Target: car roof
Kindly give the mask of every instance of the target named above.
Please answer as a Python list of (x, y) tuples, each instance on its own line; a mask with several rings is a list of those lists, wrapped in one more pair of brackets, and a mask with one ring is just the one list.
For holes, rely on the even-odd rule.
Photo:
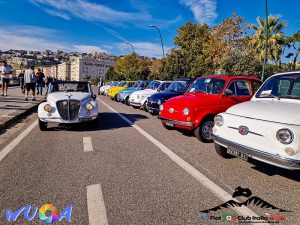
[(90, 82), (86, 81), (63, 81), (58, 80), (50, 82), (55, 84), (56, 83), (84, 83), (88, 84)]
[(197, 79), (204, 78), (218, 78), (227, 80), (238, 79), (246, 79), (261, 80), (258, 77), (254, 76), (237, 75), (210, 75), (208, 76), (202, 76), (197, 78)]
[(283, 75), (291, 75), (300, 74), (300, 71), (291, 71), (287, 72), (283, 72), (277, 73), (269, 77), (271, 77)]

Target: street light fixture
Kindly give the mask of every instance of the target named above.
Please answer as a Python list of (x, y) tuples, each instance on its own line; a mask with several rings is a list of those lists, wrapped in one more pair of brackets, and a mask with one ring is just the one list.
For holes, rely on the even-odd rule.
[(134, 48), (132, 44), (128, 42), (126, 44), (130, 45), (132, 49), (133, 54), (135, 54)]
[(267, 60), (268, 43), (269, 34), (268, 25), (268, 0), (265, 0), (266, 8), (265, 7), (266, 12), (266, 16), (265, 31), (265, 35), (266, 41), (265, 45), (264, 60), (263, 67), (262, 76), (262, 80), (264, 80), (266, 66)]
[(158, 31), (160, 36), (161, 46), (162, 46), (163, 58), (165, 57), (164, 49), (162, 37), (160, 30), (157, 26), (153, 25), (149, 25), (149, 27), (156, 28)]

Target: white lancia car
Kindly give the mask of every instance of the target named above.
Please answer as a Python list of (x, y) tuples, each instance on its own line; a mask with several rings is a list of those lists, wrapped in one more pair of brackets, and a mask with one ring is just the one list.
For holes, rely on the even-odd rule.
[(47, 124), (52, 123), (71, 124), (75, 123), (88, 122), (92, 126), (95, 122), (94, 120), (98, 119), (98, 105), (96, 101), (95, 102), (96, 97), (93, 93), (89, 82), (73, 81), (55, 81), (50, 83), (47, 96), (46, 101), (39, 105), (38, 110), (39, 126), (41, 130), (47, 130)]
[(215, 124), (212, 136), (215, 142), (216, 152), (224, 158), (237, 157), (244, 159), (252, 158), (272, 165), (291, 170), (300, 169), (300, 71), (296, 72), (292, 72), (276, 74), (267, 79), (250, 101), (236, 105), (230, 108), (225, 112), (220, 114), (215, 117)]
[(165, 81), (153, 80), (155, 81), (151, 81), (147, 88), (143, 90), (133, 92), (129, 97), (129, 104), (135, 108), (141, 108), (147, 111), (146, 108), (148, 97), (152, 95), (161, 91), (163, 91), (168, 88), (172, 81)]

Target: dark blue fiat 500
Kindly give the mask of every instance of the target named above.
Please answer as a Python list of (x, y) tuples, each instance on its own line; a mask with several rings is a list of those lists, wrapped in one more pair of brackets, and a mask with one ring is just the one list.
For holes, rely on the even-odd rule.
[(183, 95), (185, 91), (189, 85), (191, 83), (195, 80), (194, 79), (186, 78), (182, 78), (175, 80), (165, 91), (154, 94), (149, 97), (146, 105), (147, 109), (150, 114), (155, 115), (159, 113), (160, 111), (160, 105), (167, 101), (169, 99), (176, 96)]

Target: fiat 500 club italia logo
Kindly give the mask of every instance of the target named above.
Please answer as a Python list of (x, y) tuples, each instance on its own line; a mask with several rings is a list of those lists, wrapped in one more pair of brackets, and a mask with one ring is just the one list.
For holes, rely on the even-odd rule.
[(249, 132), (249, 128), (245, 126), (240, 126), (238, 129), (239, 133), (242, 135), (247, 135)]
[(72, 205), (67, 206), (60, 214), (59, 211), (53, 204), (44, 204), (44, 205), (39, 208), (40, 209), (36, 208), (32, 209), (31, 205), (23, 206), (16, 211), (14, 212), (7, 208), (6, 211), (6, 221), (10, 221), (15, 222), (21, 214), (23, 211), (23, 216), (27, 221), (31, 221), (35, 218), (37, 213), (38, 213), (38, 218), (42, 221), (47, 224), (51, 224), (55, 222), (56, 221), (61, 221), (65, 218), (68, 222), (71, 222)]

